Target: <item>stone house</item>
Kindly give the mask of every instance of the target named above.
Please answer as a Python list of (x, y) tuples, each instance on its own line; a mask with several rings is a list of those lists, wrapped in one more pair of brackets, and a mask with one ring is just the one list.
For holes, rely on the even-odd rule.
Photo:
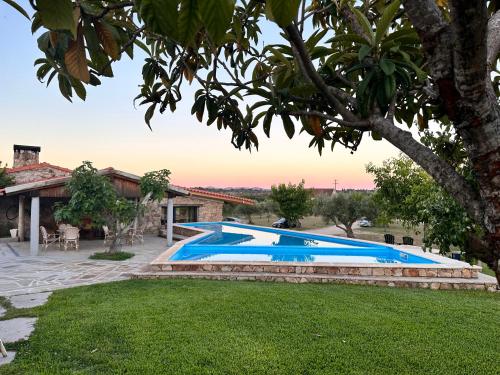
[[(14, 158), (12, 168), (7, 168), (7, 173), (16, 179), (14, 185), (0, 190), (0, 237), (9, 235), (8, 229), (18, 228), (23, 230), (20, 234), (21, 239), (29, 238), (31, 217), (29, 208), (33, 197), (41, 198), (39, 204), (39, 224), (51, 229), (55, 229), (56, 225), (53, 218), (53, 211), (55, 202), (63, 202), (69, 199), (65, 186), (73, 170), (44, 162), (40, 162), (39, 158), (41, 147), (32, 146), (14, 145)], [(199, 189), (182, 188), (172, 184), (161, 203), (155, 202), (151, 203), (145, 213), (143, 225), (149, 233), (160, 233), (160, 229), (166, 225), (168, 217), (168, 204), (170, 199), (172, 206), (173, 223), (200, 221), (221, 221), (223, 217), (223, 206), (225, 201), (235, 204), (255, 204), (252, 200), (225, 194), (215, 193)], [(139, 183), (140, 177), (129, 173), (110, 168), (106, 168), (98, 172), (109, 177), (120, 195), (132, 199), (138, 199), (140, 195)]]

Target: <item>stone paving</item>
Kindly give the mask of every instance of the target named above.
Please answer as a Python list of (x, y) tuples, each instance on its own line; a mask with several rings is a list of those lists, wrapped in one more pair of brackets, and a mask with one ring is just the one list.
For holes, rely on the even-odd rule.
[[(32, 318), (20, 317), (2, 321), (0, 319), (0, 340), (4, 343), (13, 343), (28, 339), (34, 329), (37, 318)], [(12, 307), (20, 309), (21, 308), (30, 308), (42, 305), (46, 303), (52, 292), (44, 292), (46, 293), (27, 294), (15, 296), (12, 296), (8, 298)], [(11, 362), (15, 359), (16, 351), (7, 351), (7, 356), (0, 355), (0, 366)]]
[(0, 321), (0, 337), (4, 343), (13, 343), (22, 340), (26, 340), (30, 335), (34, 328), (37, 318), (23, 318), (21, 317), (8, 320)]
[(30, 256), (28, 242), (18, 243), (10, 243), (0, 242), (0, 296), (9, 296), (48, 291), (75, 286), (122, 280), (127, 279), (130, 273), (139, 272), (160, 254), (167, 249), (166, 239), (155, 236), (146, 236), (143, 244), (135, 244), (131, 246), (124, 246), (123, 250), (135, 253), (135, 257), (124, 261), (91, 260), (87, 258), (96, 251), (104, 251), (105, 247), (102, 241), (81, 241), (81, 247), (79, 251), (71, 250), (64, 252), (56, 246), (51, 247), (47, 250), (43, 250), (39, 256)]

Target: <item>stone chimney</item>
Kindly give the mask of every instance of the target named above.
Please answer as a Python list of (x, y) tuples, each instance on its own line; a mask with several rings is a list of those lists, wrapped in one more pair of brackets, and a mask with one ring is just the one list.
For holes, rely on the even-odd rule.
[(13, 168), (18, 167), (35, 164), (39, 164), (39, 154), (42, 149), (38, 146), (14, 145), (14, 151)]

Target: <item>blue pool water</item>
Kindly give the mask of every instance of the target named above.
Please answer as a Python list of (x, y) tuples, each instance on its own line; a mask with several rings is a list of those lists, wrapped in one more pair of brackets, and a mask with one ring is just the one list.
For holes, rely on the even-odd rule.
[(271, 228), (264, 228), (241, 224), (215, 222), (217, 223), (190, 223), (182, 225), (213, 231), (185, 245), (172, 255), (170, 260), (207, 261), (250, 261), (301, 262), (354, 263), (409, 263), (430, 264), (436, 262), (426, 258), (400, 251), (388, 246), (341, 238), (335, 238), (307, 233), (288, 231)]

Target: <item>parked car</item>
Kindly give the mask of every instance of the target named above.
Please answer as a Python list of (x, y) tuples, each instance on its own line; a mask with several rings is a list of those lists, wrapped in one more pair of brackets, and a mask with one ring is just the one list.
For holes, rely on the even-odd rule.
[(286, 218), (280, 218), (272, 224), (272, 227), (279, 228), (294, 228), (298, 226), (296, 225), (298, 224), (289, 222)]
[(242, 220), (236, 217), (227, 217), (223, 219), (223, 221), (232, 222), (242, 223)]
[(364, 218), (359, 221), (359, 226), (362, 227), (372, 227), (373, 225), (371, 221), (365, 218)]

